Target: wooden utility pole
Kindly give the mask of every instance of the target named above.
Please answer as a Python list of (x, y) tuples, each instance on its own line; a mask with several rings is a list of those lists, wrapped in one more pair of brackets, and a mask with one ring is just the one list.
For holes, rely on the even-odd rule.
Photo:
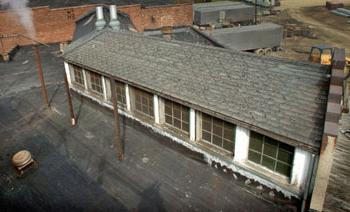
[(254, 11), (255, 15), (254, 22), (255, 26), (257, 23), (257, 0), (255, 0), (254, 7)]
[(73, 108), (72, 102), (71, 95), (70, 91), (67, 77), (66, 73), (64, 73), (64, 78), (65, 88), (67, 96), (68, 104), (71, 120), (72, 127), (73, 126), (77, 125), (76, 124), (76, 119)]
[(41, 64), (41, 60), (39, 50), (37, 45), (33, 45), (33, 49), (37, 66), (39, 79), (41, 84), (41, 88), (42, 96), (44, 100), (44, 102), (49, 108), (50, 106), (48, 99), (48, 96), (45, 84), (42, 68)]
[(120, 125), (119, 118), (118, 107), (116, 91), (116, 84), (114, 79), (112, 78), (110, 78), (111, 90), (111, 96), (113, 105), (113, 109), (115, 121), (115, 139), (117, 147), (118, 158), (121, 162), (123, 160), (124, 156), (123, 146), (120, 137)]

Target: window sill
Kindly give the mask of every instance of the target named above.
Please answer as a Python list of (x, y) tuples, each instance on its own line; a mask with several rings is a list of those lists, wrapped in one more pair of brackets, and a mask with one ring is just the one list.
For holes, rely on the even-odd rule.
[(93, 90), (89, 89), (88, 92), (89, 94), (96, 98), (101, 99), (103, 100), (104, 96), (103, 98), (103, 94)]
[(296, 192), (298, 192), (298, 191), (295, 187), (295, 186), (290, 183), (290, 177), (285, 176), (276, 172), (270, 170), (266, 168), (261, 165), (255, 163), (248, 160), (247, 160), (243, 162), (235, 162), (237, 163), (242, 167), (252, 172), (258, 173), (258, 177), (259, 176), (278, 185), (282, 185), (290, 190), (292, 190)]
[(82, 85), (76, 82), (72, 82), (73, 86), (78, 89), (81, 90), (85, 91), (83, 90), (85, 90), (85, 85)]
[(155, 123), (155, 118), (153, 116), (147, 115), (134, 109), (131, 110), (133, 115), (134, 115), (138, 118), (139, 118), (144, 121), (146, 121), (153, 124)]
[(200, 140), (195, 143), (202, 148), (204, 148), (206, 151), (213, 152), (222, 156), (226, 159), (232, 161), (234, 153), (228, 151), (215, 146), (216, 145), (214, 145), (202, 140)]
[(164, 130), (181, 139), (187, 141), (189, 141), (189, 134), (170, 125), (165, 123), (157, 125), (159, 126)]

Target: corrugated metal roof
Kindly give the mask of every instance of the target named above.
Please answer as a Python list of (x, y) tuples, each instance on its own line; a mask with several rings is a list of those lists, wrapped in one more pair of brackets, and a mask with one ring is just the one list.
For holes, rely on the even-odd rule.
[(245, 26), (239, 27), (226, 28), (204, 31), (202, 32), (213, 40), (225, 47), (230, 49), (241, 50), (245, 51), (248, 50), (253, 50), (261, 48), (270, 48), (279, 47), (283, 39), (283, 27), (279, 25), (272, 23), (261, 23), (263, 24)]

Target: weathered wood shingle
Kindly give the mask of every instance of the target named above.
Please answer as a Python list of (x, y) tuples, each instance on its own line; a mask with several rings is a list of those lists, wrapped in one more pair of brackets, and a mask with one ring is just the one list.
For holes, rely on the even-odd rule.
[(175, 41), (169, 42), (162, 39), (143, 36), (133, 33), (117, 33), (110, 30), (104, 30), (72, 43), (67, 49), (64, 56), (65, 60), (111, 75), (128, 82), (139, 85), (162, 94), (205, 108), (246, 124), (254, 129), (261, 129), (272, 134), (287, 138), (313, 149), (319, 148), (322, 135), (329, 83), (329, 70), (321, 66), (295, 62), (269, 57), (260, 57), (253, 54), (234, 51), (214, 47), (197, 45)]

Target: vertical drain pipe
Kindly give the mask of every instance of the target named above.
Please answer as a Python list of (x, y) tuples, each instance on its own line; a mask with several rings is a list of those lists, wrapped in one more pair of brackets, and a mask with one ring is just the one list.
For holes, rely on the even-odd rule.
[(304, 190), (303, 199), (301, 208), (301, 212), (308, 211), (305, 207), (306, 207), (306, 203), (308, 198), (311, 182), (312, 180), (313, 172), (315, 164), (315, 154), (312, 154), (312, 156), (311, 160), (309, 164), (309, 168), (307, 176), (307, 181)]
[(106, 21), (105, 23), (103, 12), (103, 8), (102, 6), (98, 6), (97, 8), (96, 6), (96, 11), (97, 19), (95, 23), (96, 30), (101, 30), (105, 27)]

